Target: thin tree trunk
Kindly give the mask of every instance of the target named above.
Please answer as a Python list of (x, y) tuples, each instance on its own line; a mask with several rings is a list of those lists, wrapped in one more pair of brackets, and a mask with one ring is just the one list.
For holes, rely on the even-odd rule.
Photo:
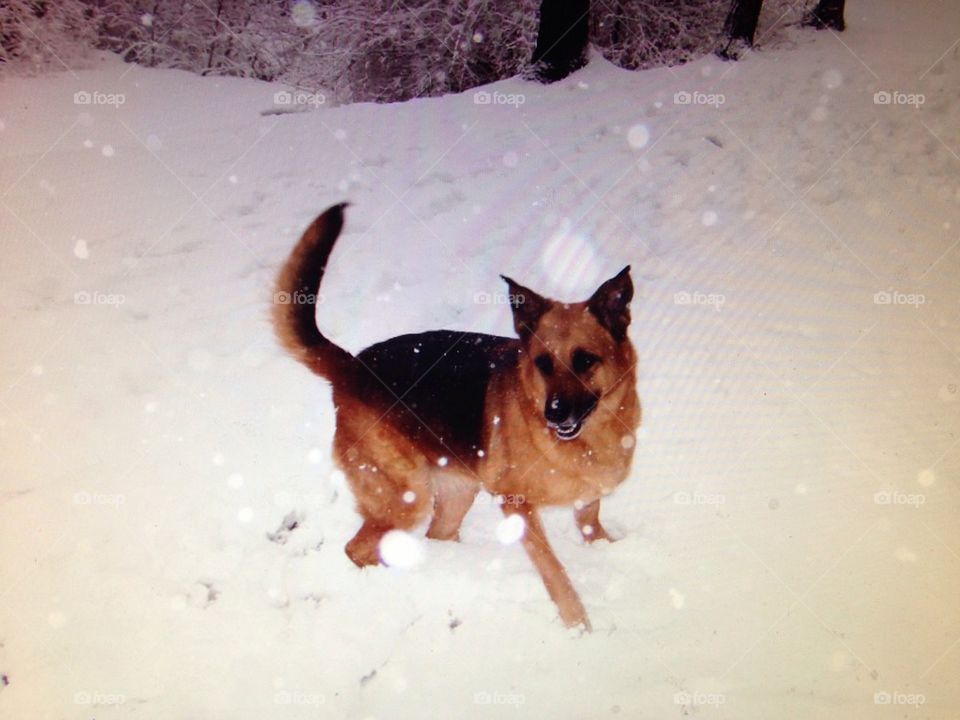
[(156, 0), (151, 11), (150, 36), (150, 54), (149, 67), (156, 67), (156, 25), (158, 18), (160, 0)]
[(755, 37), (763, 0), (733, 0), (730, 11), (725, 21), (726, 46), (718, 50), (717, 54), (726, 59), (735, 60), (739, 58), (742, 51), (753, 48)]
[(541, 5), (537, 43), (532, 59), (536, 79), (546, 83), (560, 80), (586, 64), (587, 58), (589, 0), (542, 0)]
[(202, 74), (206, 75), (211, 70), (215, 51), (220, 30), (219, 24), (221, 15), (223, 10), (223, 0), (219, 1), (217, 6), (216, 19), (213, 30), (213, 35), (210, 42), (206, 68)]

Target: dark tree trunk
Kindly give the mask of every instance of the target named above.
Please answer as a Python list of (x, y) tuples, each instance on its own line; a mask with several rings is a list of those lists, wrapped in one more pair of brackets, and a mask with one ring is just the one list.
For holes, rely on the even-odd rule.
[(818, 29), (828, 28), (838, 31), (845, 30), (844, 11), (845, 0), (819, 0), (818, 4), (805, 20), (804, 24), (812, 26)]
[(727, 39), (726, 46), (718, 50), (717, 54), (726, 59), (737, 60), (742, 51), (753, 47), (757, 27), (763, 0), (733, 0), (730, 11), (726, 19), (724, 28)]
[(221, 17), (223, 10), (223, 0), (219, 0), (217, 9), (209, 47), (207, 61), (205, 70), (200, 73), (206, 75), (212, 68), (214, 55), (217, 45), (217, 39), (221, 30), (219, 26)]
[(546, 83), (560, 80), (586, 64), (587, 58), (589, 0), (542, 0), (537, 41), (532, 60), (535, 78)]

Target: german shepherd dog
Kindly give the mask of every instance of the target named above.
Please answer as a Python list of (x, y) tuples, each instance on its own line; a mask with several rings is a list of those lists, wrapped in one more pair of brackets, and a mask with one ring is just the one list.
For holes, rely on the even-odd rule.
[(373, 345), (354, 356), (323, 335), (317, 327), (314, 300), (344, 220), (345, 202), (329, 208), (308, 227), (279, 274), (273, 308), (276, 331), (284, 347), (308, 368), (331, 382), (336, 418), (334, 453), (352, 488), (363, 524), (344, 550), (359, 567), (380, 563), (379, 542), (391, 529), (411, 530), (433, 513), (426, 537), (457, 541), (461, 523), (481, 487), (498, 498), (506, 516), (520, 515), (525, 530), (521, 541), (567, 626), (590, 627), (588, 616), (566, 572), (550, 546), (537, 510), (542, 506), (573, 506), (577, 525), (586, 543), (609, 538), (599, 520), (600, 501), (628, 476), (641, 412), (635, 377), (636, 353), (627, 336), (633, 287), (628, 267), (601, 285), (588, 300), (572, 304), (550, 300), (506, 277), (517, 338), (443, 330), (399, 336)]

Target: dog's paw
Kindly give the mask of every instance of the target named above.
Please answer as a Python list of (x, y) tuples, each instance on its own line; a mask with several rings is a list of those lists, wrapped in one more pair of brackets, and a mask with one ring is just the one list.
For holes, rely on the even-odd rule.
[(593, 526), (587, 525), (580, 528), (581, 535), (587, 544), (592, 544), (598, 541), (603, 540), (612, 543), (618, 541), (620, 538), (609, 535), (605, 529), (601, 525)]
[(575, 630), (579, 629), (581, 633), (585, 632), (590, 633), (593, 629), (590, 621), (584, 608), (580, 605), (579, 609), (571, 612), (565, 612), (561, 608), (561, 618), (568, 629)]

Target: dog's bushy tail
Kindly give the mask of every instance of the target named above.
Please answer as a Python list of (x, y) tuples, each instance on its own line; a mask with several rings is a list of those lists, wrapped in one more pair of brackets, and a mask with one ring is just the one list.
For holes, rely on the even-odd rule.
[(320, 296), (319, 289), (328, 259), (343, 226), (345, 209), (349, 203), (340, 203), (329, 208), (312, 222), (305, 231), (278, 275), (273, 300), (273, 318), (276, 333), (281, 344), (298, 360), (314, 372), (330, 380), (335, 380), (356, 365), (357, 361), (351, 354), (324, 336), (317, 327), (315, 313)]

